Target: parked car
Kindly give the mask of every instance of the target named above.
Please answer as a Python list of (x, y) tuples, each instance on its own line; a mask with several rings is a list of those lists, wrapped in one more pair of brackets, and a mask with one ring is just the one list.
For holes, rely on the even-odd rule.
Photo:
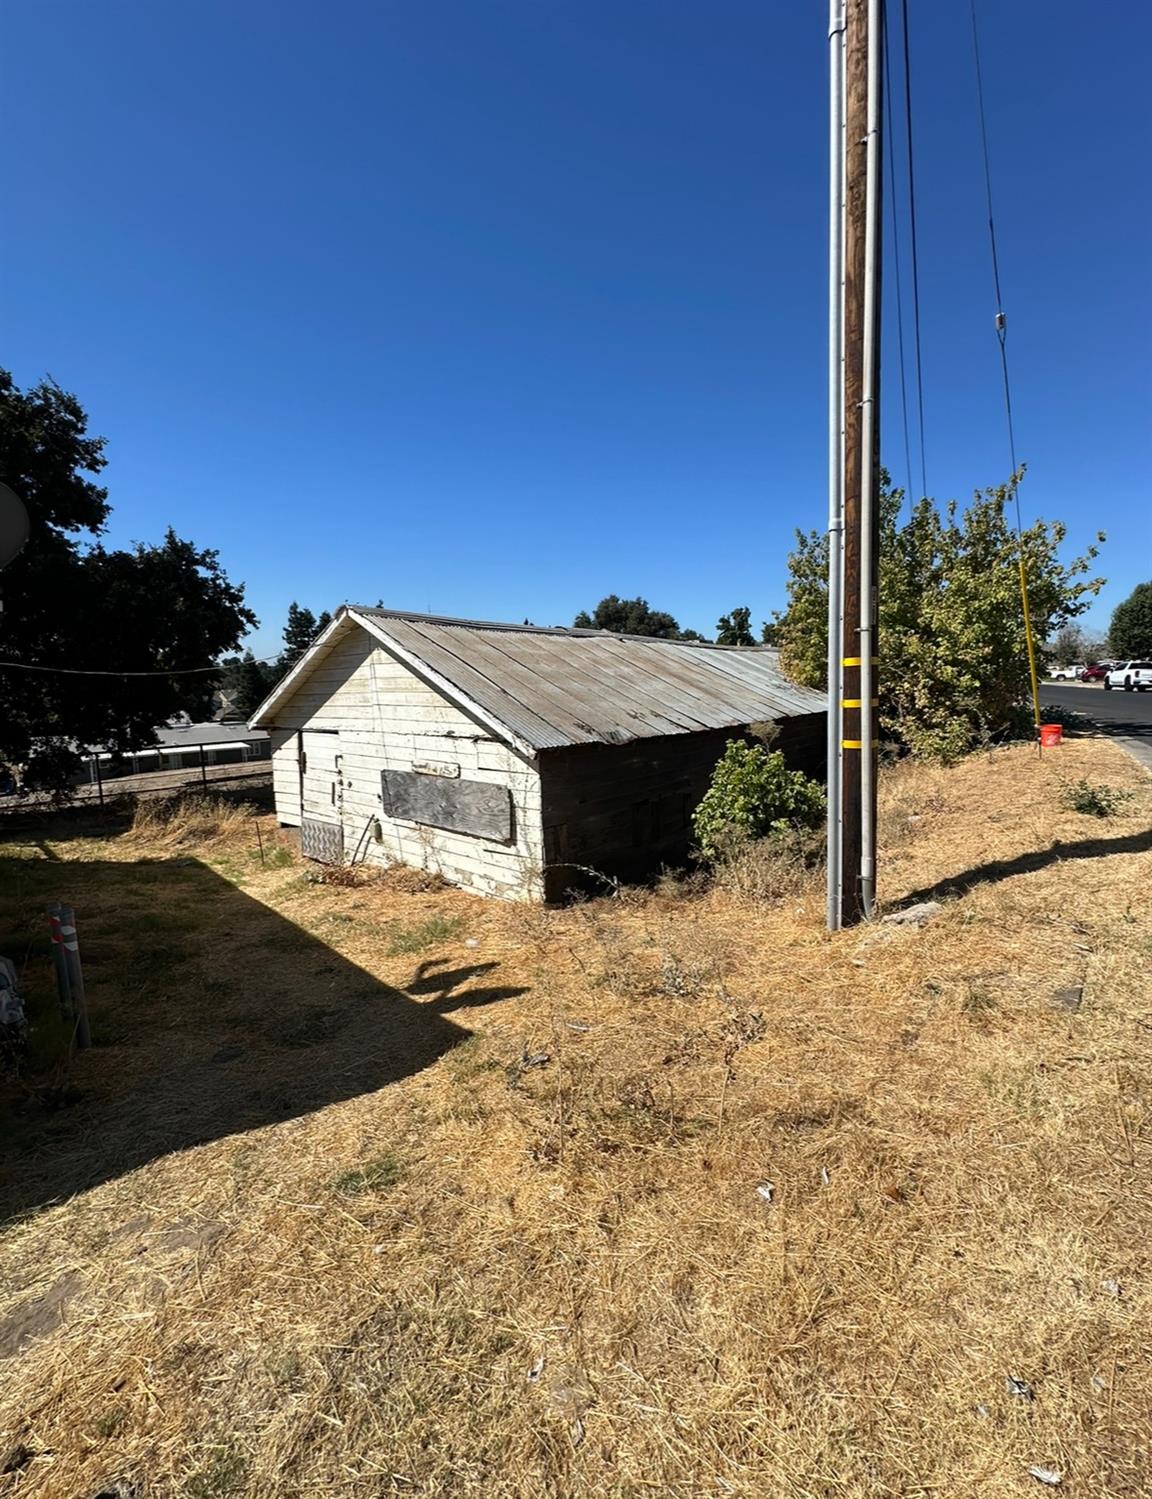
[(1110, 663), (1096, 663), (1086, 667), (1080, 674), (1080, 680), (1086, 682), (1104, 681), (1110, 668)]
[(1051, 675), (1053, 680), (1077, 680), (1082, 672), (1087, 668), (1082, 664), (1064, 666), (1053, 669)]
[(1116, 664), (1106, 675), (1104, 681), (1105, 690), (1121, 688), (1126, 691), (1144, 691), (1152, 687), (1152, 660), (1134, 660)]

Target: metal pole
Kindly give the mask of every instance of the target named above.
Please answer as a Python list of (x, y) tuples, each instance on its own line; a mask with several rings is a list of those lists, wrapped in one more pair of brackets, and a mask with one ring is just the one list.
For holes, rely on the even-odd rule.
[(206, 761), (204, 744), (200, 744), (198, 747), (202, 781), (204, 788), (207, 789), (208, 781), (206, 770)]
[(95, 769), (95, 777), (98, 795), (99, 806), (104, 807), (104, 795), (100, 765), (100, 757), (98, 749), (94, 755), (93, 762)]
[(60, 931), (63, 949), (66, 955), (68, 976), (75, 1026), (76, 1047), (82, 1050), (92, 1047), (86, 1004), (86, 995), (80, 959), (75, 913), (70, 906), (60, 905)]
[(68, 965), (61, 932), (61, 907), (58, 901), (47, 904), (47, 912), (50, 930), (51, 948), (60, 1013), (66, 1023), (71, 1024), (75, 1018), (69, 981)]
[(841, 865), (840, 916), (842, 925), (853, 925), (862, 918), (861, 866), (862, 800), (861, 646), (859, 633), (863, 584), (861, 565), (861, 510), (863, 387), (863, 335), (867, 225), (866, 210), (866, 172), (868, 129), (868, 0), (847, 0), (846, 15), (844, 78), (845, 100), (843, 374), (844, 450), (843, 489), (843, 616), (841, 668), (842, 693), (841, 786)]
[(827, 729), (827, 929), (838, 930), (841, 924), (842, 805), (841, 798), (842, 723), (843, 537), (843, 274), (844, 198), (844, 62), (845, 0), (830, 0), (829, 31), (830, 56), (829, 189), (828, 556)]
[(868, 0), (867, 122), (866, 155), (864, 302), (863, 310), (860, 517), (860, 585), (859, 596), (861, 827), (860, 856), (861, 903), (864, 917), (872, 915), (875, 891), (876, 777), (876, 642), (878, 535), (878, 417), (880, 364), (881, 190), (881, 134), (883, 35), (883, 0)]

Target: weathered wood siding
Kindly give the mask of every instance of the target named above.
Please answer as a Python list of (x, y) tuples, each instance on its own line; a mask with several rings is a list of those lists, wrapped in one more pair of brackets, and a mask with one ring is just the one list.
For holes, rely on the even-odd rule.
[[(692, 843), (691, 816), (708, 787), (715, 766), (730, 739), (740, 736), (741, 730), (731, 729), (640, 740), (622, 746), (584, 745), (543, 752), (540, 757), (546, 898), (557, 901), (570, 888), (596, 889), (597, 882), (589, 870), (622, 878), (638, 878), (686, 859)], [(811, 774), (821, 773), (824, 750), (824, 716), (814, 715), (782, 721), (773, 747), (783, 749), (791, 764)]]
[[(359, 629), (336, 641), (292, 696), (278, 708), (272, 733), (274, 782), (280, 821), (299, 822), (299, 774), (295, 730), (335, 730), (338, 737), (340, 811), (348, 854), (358, 845), (372, 862), (395, 862), (436, 871), (452, 882), (483, 893), (514, 899), (539, 899), (542, 893), (542, 845), (539, 774), (537, 770)], [(513, 800), (512, 840), (497, 841), (389, 817), (384, 810), (381, 771), (412, 771), (415, 765), (457, 767), (459, 778), (507, 787)], [(379, 819), (380, 839), (371, 825)]]
[(299, 826), (301, 819), (301, 793), (297, 744), (298, 737), (296, 729), (282, 728), (273, 728), (270, 732), (273, 788), (278, 820), (284, 826)]

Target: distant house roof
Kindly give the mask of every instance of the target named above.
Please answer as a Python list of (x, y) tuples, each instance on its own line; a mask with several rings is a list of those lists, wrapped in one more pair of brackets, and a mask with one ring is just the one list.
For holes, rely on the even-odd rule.
[(263, 740), (268, 737), (264, 730), (251, 729), (243, 722), (224, 723), (215, 721), (197, 723), (174, 723), (158, 728), (156, 732), (160, 746), (167, 749), (192, 748), (203, 745)]
[(276, 711), (351, 629), (362, 628), (416, 672), (511, 741), (530, 751), (593, 743), (618, 744), (639, 739), (733, 727), (825, 711), (824, 695), (790, 682), (781, 671), (777, 652), (764, 647), (738, 648), (574, 629), (546, 628), (448, 618), (346, 605), (252, 717), (253, 726), (274, 724)]

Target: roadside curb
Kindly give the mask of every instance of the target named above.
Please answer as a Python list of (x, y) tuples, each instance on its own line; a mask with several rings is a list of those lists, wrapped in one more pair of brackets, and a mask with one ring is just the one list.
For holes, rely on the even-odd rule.
[(1152, 742), (1131, 738), (1115, 736), (1110, 736), (1102, 734), (1101, 737), (1107, 737), (1122, 748), (1148, 772), (1152, 774)]

